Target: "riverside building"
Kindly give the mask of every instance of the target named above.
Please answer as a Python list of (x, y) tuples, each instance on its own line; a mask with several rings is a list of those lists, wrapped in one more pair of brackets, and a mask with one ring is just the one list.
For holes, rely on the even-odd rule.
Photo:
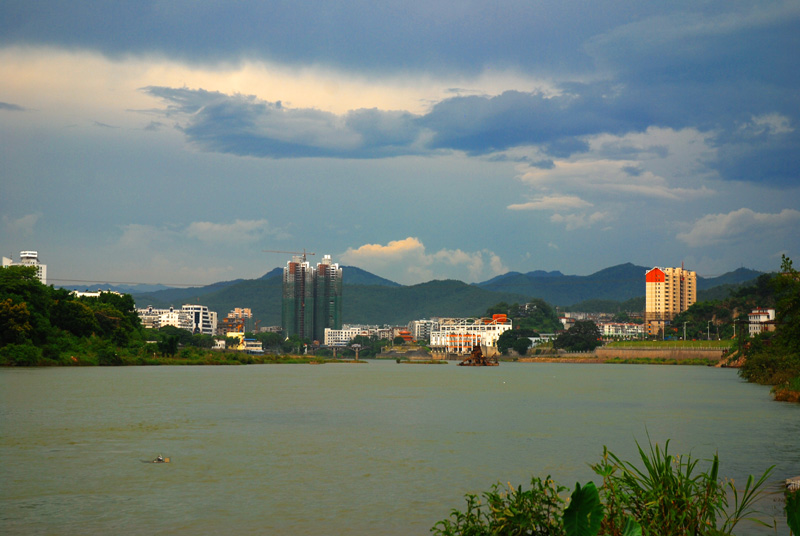
[(342, 309), (342, 269), (337, 263), (333, 263), (330, 255), (325, 255), (322, 261), (313, 270), (305, 255), (293, 257), (284, 269), (283, 277), (282, 308), (282, 326), (285, 336), (297, 335), (304, 339), (309, 338), (318, 341), (324, 341), (326, 328), (338, 330), (342, 327), (341, 315)]
[(437, 330), (430, 333), (430, 347), (434, 356), (460, 356), (469, 355), (475, 346), (480, 346), (485, 355), (492, 356), (497, 354), (497, 341), (502, 333), (512, 328), (512, 321), (506, 315), (496, 314), (491, 318), (441, 319)]
[(696, 272), (687, 270), (682, 267), (678, 268), (662, 268), (656, 267), (647, 271), (645, 275), (646, 296), (645, 323), (648, 335), (663, 335), (665, 327), (669, 324), (676, 315), (686, 310), (696, 302)]
[(168, 309), (156, 309), (151, 306), (145, 309), (137, 309), (137, 313), (144, 328), (157, 329), (166, 326), (173, 326), (190, 331), (194, 334), (200, 334), (215, 335), (217, 327), (217, 312), (209, 310), (207, 306), (188, 304), (179, 309), (172, 307)]
[(37, 276), (41, 283), (47, 285), (47, 279), (46, 275), (47, 271), (47, 266), (39, 263), (37, 251), (22, 251), (20, 254), (20, 262), (14, 262), (12, 258), (2, 257), (2, 265), (4, 268), (10, 266), (18, 266), (35, 267), (37, 270)]

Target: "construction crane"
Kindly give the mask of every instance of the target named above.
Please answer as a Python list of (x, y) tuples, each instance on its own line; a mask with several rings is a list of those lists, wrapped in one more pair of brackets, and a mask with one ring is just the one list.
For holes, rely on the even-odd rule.
[(311, 252), (306, 252), (305, 247), (302, 252), (287, 251), (271, 250), (262, 250), (262, 252), (278, 253), (287, 254), (298, 255), (302, 255), (304, 261), (306, 260), (306, 256), (309, 255), (315, 255), (315, 253)]

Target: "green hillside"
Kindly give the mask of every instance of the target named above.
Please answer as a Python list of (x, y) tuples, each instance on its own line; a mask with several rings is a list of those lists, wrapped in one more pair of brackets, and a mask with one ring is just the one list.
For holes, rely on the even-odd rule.
[[(574, 311), (601, 312), (640, 311), (644, 309), (644, 268), (629, 263), (602, 270), (590, 276), (564, 276), (559, 273), (531, 272), (527, 274), (507, 274), (473, 286), (453, 280), (436, 281), (410, 286), (403, 286), (355, 267), (343, 267), (343, 323), (405, 324), (411, 320), (434, 317), (460, 317), (479, 316), (496, 303), (525, 303), (534, 298)], [(171, 289), (133, 295), (139, 308), (151, 305), (157, 308), (179, 307), (189, 303), (206, 305), (222, 317), (235, 307), (251, 308), (261, 326), (280, 325), (282, 270), (276, 269), (255, 280), (238, 280), (185, 289)], [(751, 280), (757, 272), (740, 269), (716, 278), (702, 280), (702, 289), (698, 293), (698, 301), (723, 298), (743, 280)]]
[[(500, 301), (525, 303), (526, 297), (514, 294), (492, 292), (458, 281), (435, 281), (413, 286), (355, 285), (343, 284), (343, 323), (394, 324), (403, 325), (412, 320), (437, 316), (465, 317), (482, 315), (489, 307)], [(209, 292), (199, 292), (195, 289), (174, 289), (179, 292), (163, 291), (136, 296), (137, 307), (152, 305), (157, 308), (179, 307), (185, 303), (198, 303), (207, 306), (222, 316), (235, 307), (250, 307), (261, 326), (281, 325), (281, 278), (276, 276), (266, 279), (246, 280)]]
[(405, 324), (412, 320), (435, 317), (461, 317), (482, 316), (489, 307), (501, 301), (512, 303), (525, 303), (526, 297), (516, 294), (492, 292), (456, 280), (445, 280), (404, 287), (389, 287), (348, 285), (344, 286), (343, 313), (344, 323), (396, 324)]

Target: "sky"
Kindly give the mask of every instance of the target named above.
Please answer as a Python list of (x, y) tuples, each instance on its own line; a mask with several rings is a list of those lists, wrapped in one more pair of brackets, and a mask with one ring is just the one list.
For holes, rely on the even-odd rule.
[(116, 1), (4, 0), (0, 5), (0, 254), (16, 259), (22, 250), (37, 250), (52, 284), (89, 281), (193, 285), (260, 276), (290, 259), (288, 252), (307, 251), (313, 265), (325, 256), (406, 285), (446, 278), (478, 283), (509, 271), (555, 270), (581, 276), (628, 261), (645, 267), (682, 265), (709, 278), (741, 267), (776, 272), (784, 254), (800, 263), (800, 1), (614, 1), (556, 0), (251, 1), (125, 0)]

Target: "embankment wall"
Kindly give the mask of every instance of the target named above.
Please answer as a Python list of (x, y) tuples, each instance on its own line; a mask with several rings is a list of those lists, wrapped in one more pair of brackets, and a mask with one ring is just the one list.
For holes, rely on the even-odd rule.
[(619, 358), (624, 359), (669, 359), (674, 360), (697, 359), (703, 359), (718, 360), (722, 359), (725, 349), (721, 348), (615, 348), (599, 347), (595, 352), (598, 358), (607, 359)]

